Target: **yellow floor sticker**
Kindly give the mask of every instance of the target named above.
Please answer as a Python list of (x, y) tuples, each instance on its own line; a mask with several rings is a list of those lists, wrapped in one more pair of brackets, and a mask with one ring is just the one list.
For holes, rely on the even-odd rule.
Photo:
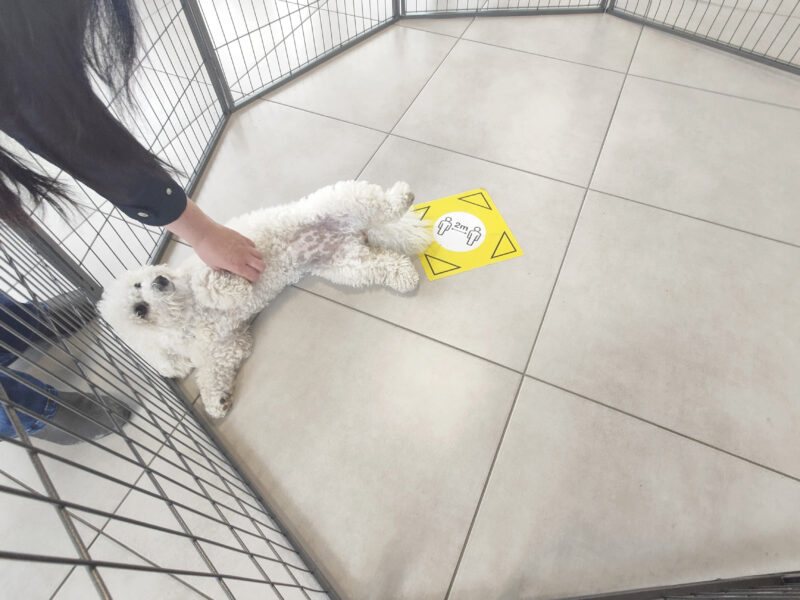
[(428, 220), (432, 225), (435, 240), (431, 246), (419, 255), (423, 267), (430, 281), (435, 280), (489, 264), (520, 256), (523, 252), (485, 189), (478, 189), (464, 193), (413, 206), (412, 210), (418, 214), (421, 220)]

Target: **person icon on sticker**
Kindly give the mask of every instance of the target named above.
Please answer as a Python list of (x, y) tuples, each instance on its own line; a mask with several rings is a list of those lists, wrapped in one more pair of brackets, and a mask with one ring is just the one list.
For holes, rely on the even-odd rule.
[(451, 218), (448, 216), (438, 223), (438, 235), (441, 236), (452, 228), (452, 223)]
[(481, 238), (482, 234), (481, 227), (476, 226), (467, 233), (467, 245), (472, 246)]

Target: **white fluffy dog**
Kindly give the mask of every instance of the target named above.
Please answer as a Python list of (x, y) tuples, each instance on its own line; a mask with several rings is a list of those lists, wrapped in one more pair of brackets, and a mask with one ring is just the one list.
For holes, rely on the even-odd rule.
[(213, 417), (224, 417), (230, 406), (234, 378), (241, 363), (251, 354), (252, 342), (249, 326), (251, 319), (287, 286), (297, 282), (305, 274), (317, 275), (336, 283), (353, 286), (384, 285), (404, 294), (418, 286), (418, 274), (409, 257), (424, 250), (433, 240), (429, 226), (408, 210), (414, 197), (407, 184), (400, 182), (388, 190), (363, 182), (345, 181), (322, 189), (297, 202), (261, 209), (233, 219), (227, 225), (253, 240), (268, 266), (253, 285), (242, 277), (210, 269), (194, 255), (177, 267), (150, 266), (125, 273), (106, 289), (98, 310), (124, 340), (165, 377), (183, 377), (197, 367), (197, 382), (207, 413)]

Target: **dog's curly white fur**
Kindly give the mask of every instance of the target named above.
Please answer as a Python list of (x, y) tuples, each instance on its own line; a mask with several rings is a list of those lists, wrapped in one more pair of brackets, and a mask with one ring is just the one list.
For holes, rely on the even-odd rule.
[(229, 409), (235, 375), (242, 362), (250, 355), (253, 345), (248, 323), (286, 286), (297, 282), (305, 274), (317, 275), (339, 284), (354, 286), (383, 285), (405, 294), (418, 286), (418, 274), (409, 257), (424, 250), (433, 240), (430, 228), (409, 210), (414, 197), (407, 183), (399, 182), (389, 190), (364, 182), (347, 181), (326, 187), (294, 203), (261, 209), (233, 219), (226, 225), (253, 240), (268, 266), (254, 285), (238, 276), (209, 269), (194, 255), (177, 267), (149, 266), (125, 273), (107, 288), (97, 308), (123, 339), (165, 377), (183, 377), (197, 367), (197, 383), (208, 415), (222, 418)]

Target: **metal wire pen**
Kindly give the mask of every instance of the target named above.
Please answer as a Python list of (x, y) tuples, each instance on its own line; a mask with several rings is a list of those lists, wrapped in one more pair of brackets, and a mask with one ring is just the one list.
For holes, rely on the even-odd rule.
[[(19, 403), (0, 386), (0, 400), (15, 434), (0, 436), (0, 502), (24, 508), (28, 526), (51, 527), (47, 545), (36, 547), (0, 540), (0, 566), (6, 581), (26, 578), (44, 567), (57, 570), (62, 583), (48, 593), (54, 598), (78, 576), (89, 576), (100, 598), (114, 598), (126, 585), (119, 573), (137, 574), (139, 583), (165, 578), (192, 597), (217, 598), (249, 597), (316, 600), (336, 596), (330, 584), (266, 504), (176, 383), (161, 377), (118, 338), (93, 310), (105, 283), (124, 270), (159, 259), (169, 239), (158, 229), (133, 221), (90, 190), (36, 156), (18, 150), (33, 165), (71, 187), (82, 209), (67, 222), (52, 211), (34, 214), (38, 227), (23, 232), (0, 223), (0, 349), (9, 359), (0, 365), (1, 375), (75, 417), (67, 421), (42, 416)], [(127, 112), (118, 97), (96, 82), (97, 92), (143, 144), (175, 167), (179, 181), (191, 196), (232, 113), (402, 18), (597, 13), (608, 12), (800, 74), (800, 0), (138, 0), (138, 14), (142, 45), (131, 86), (138, 110)], [(796, 578), (772, 577), (711, 585), (631, 592), (631, 598), (684, 597), (691, 593), (712, 597), (791, 596), (798, 593)], [(61, 436), (61, 445), (26, 431), (24, 419), (39, 418)], [(105, 435), (89, 435), (74, 423), (88, 424)]]

